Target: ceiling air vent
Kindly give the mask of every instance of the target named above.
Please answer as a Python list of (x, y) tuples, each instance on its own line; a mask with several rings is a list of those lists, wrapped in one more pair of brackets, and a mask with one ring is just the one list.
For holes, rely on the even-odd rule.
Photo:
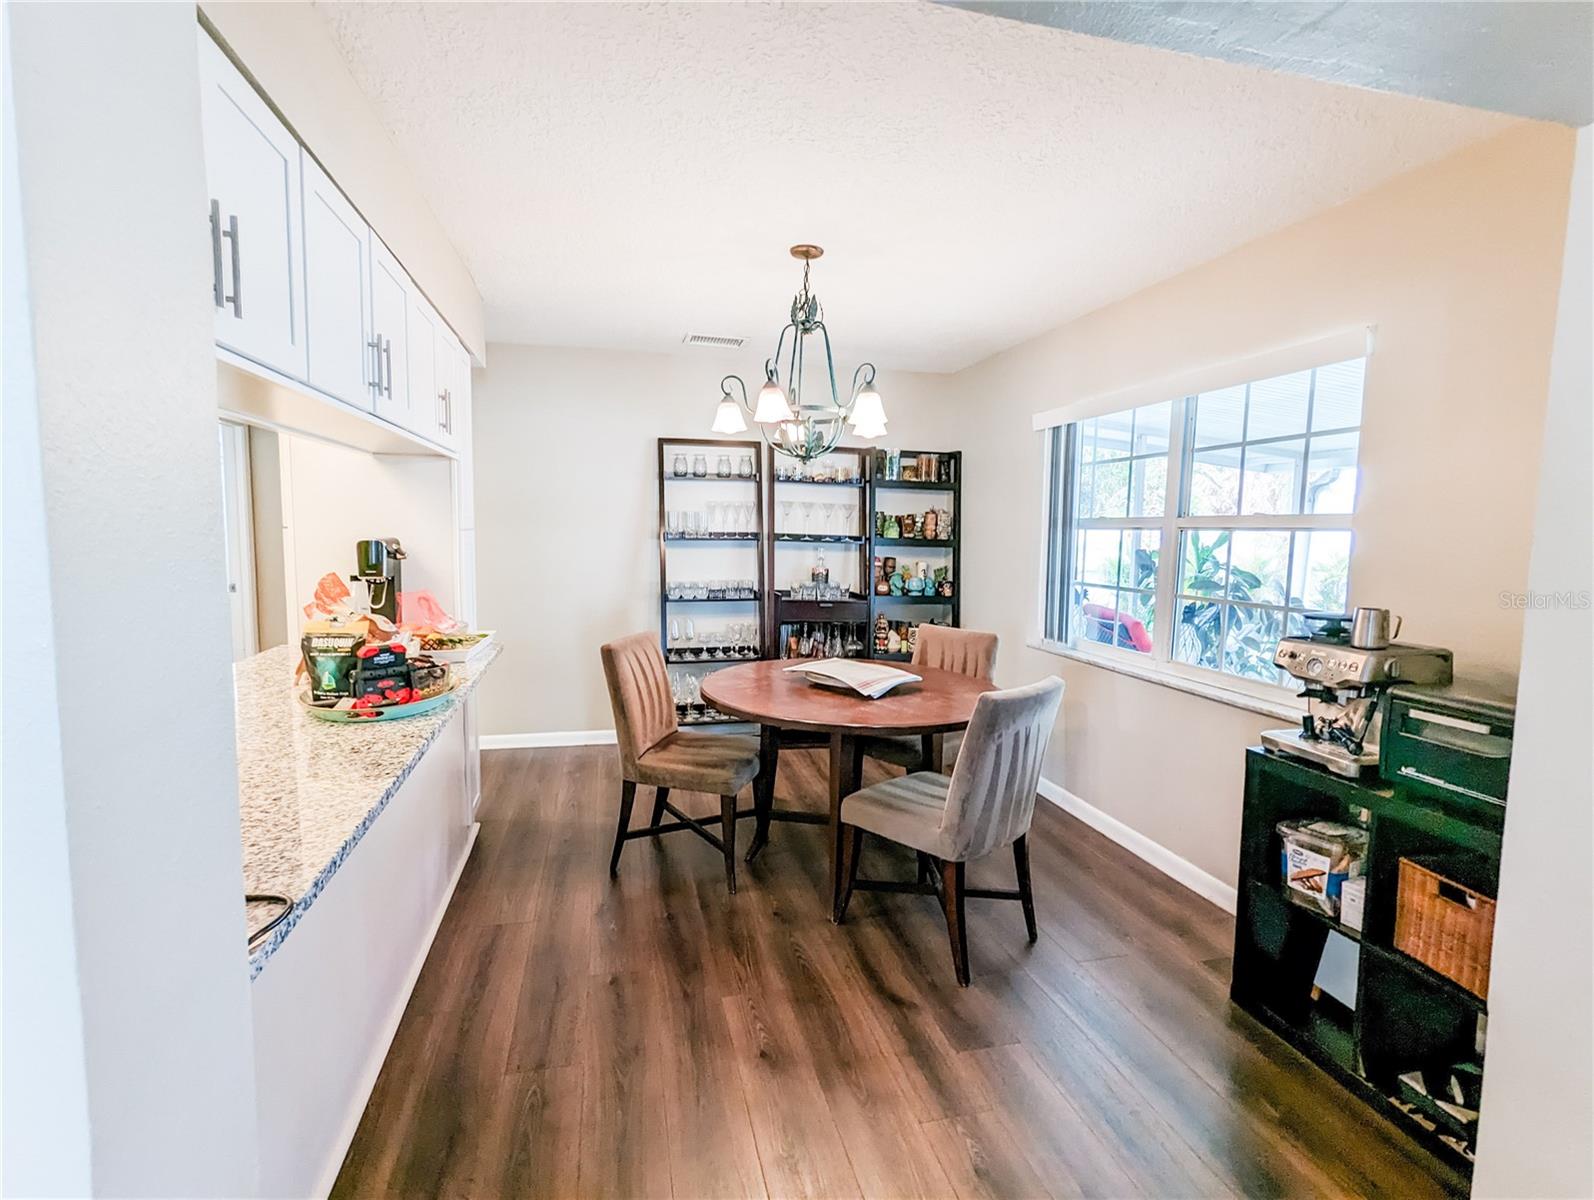
[(746, 339), (742, 337), (719, 336), (690, 333), (683, 337), (683, 343), (690, 346), (697, 346), (710, 348), (729, 349), (739, 348), (744, 345)]

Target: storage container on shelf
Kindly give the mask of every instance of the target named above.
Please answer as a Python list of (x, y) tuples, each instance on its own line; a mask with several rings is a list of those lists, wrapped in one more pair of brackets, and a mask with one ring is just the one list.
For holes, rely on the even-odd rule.
[(1281, 872), (1289, 900), (1336, 918), (1340, 915), (1342, 885), (1347, 879), (1362, 876), (1365, 865), (1367, 831), (1361, 827), (1317, 818), (1280, 821), (1276, 827), (1281, 839)]

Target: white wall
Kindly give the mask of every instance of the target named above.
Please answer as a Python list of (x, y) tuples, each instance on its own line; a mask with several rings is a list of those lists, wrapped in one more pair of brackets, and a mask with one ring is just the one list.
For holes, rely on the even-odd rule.
[(1042, 436), (1029, 429), (1034, 412), (1366, 323), (1379, 327), (1367, 382), (1351, 603), (1385, 605), (1406, 616), (1405, 637), (1455, 649), (1458, 678), (1498, 686), (1515, 680), (1522, 612), (1502, 605), (1500, 591), (1525, 587), (1573, 138), (1559, 126), (1525, 125), (1005, 352), (957, 376), (957, 390), (981, 406), (958, 439), (965, 451), (964, 623), (998, 631), (1003, 647), (997, 681), (1016, 684), (1053, 672), (1069, 681), (1059, 736), (1053, 739), (1046, 775), (1226, 885), (1235, 882), (1244, 748), (1280, 721), (1023, 647), (1035, 628)]
[[(94, 1195), (249, 1195), (256, 1182), (256, 1136), (219, 471), (202, 150), (191, 5), (9, 5), (21, 213), (25, 254), (30, 292), (38, 438), (7, 422), (6, 451), (36, 458), (42, 510), (31, 513), (47, 542), (61, 777), (38, 780), (63, 800), (71, 910), (57, 884), (23, 901), (27, 918), (58, 931), (69, 918), (76, 952)], [(72, 1072), (70, 1056), (45, 1064), (25, 1054), (14, 1064), (7, 1041), (6, 1110), (63, 1100), (62, 1079), (12, 1074), (26, 1069)], [(135, 692), (124, 700), (107, 696), (106, 655), (129, 644), (155, 657), (174, 652), (168, 668), (134, 676)], [(7, 779), (7, 857), (34, 847), (12, 844), (11, 806), (34, 800)], [(25, 824), (41, 855), (60, 854), (59, 832)], [(55, 1187), (80, 1192), (82, 1179), (69, 1152)], [(53, 1040), (70, 1033), (67, 1010), (39, 1036)], [(27, 644), (36, 659), (46, 650), (42, 623)], [(13, 960), (7, 938), (7, 984), (30, 959)]]
[(4, 219), (4, 289), (3, 418), (0, 513), (3, 517), (3, 658), (3, 711), (0, 715), (0, 797), (12, 798), (0, 808), (0, 944), (4, 949), (0, 997), (0, 1113), (0, 1193), (9, 1196), (86, 1196), (92, 1188), (89, 1113), (69, 859), (54, 648), (56, 629), (50, 606), (49, 547), (45, 525), (37, 410), (10, 79), (10, 8), (0, 10), (0, 85), (3, 89)]
[(1590, 1132), (1594, 1127), (1594, 968), (1594, 899), (1590, 887), (1589, 856), (1594, 847), (1594, 789), (1588, 739), (1594, 720), (1590, 681), (1594, 676), (1589, 597), (1594, 594), (1594, 495), (1589, 471), (1594, 438), (1594, 280), (1594, 127), (1582, 128), (1578, 141), (1528, 586), (1548, 603), (1527, 610), (1516, 730), (1491, 974), (1489, 1043), (1474, 1194), (1481, 1197), (1586, 1197), (1594, 1195)]
[(284, 585), (291, 619), (286, 624), (289, 640), (296, 640), (303, 620), (302, 607), (312, 599), (317, 581), (329, 571), (347, 579), (355, 570), (355, 542), (368, 538), (399, 537), (408, 556), (403, 565), (404, 591), (431, 590), (447, 611), (456, 607), (451, 461), (440, 457), (375, 455), (356, 449), (285, 434), (278, 437), (283, 518)]
[[(734, 371), (754, 385), (762, 378), (762, 350), (731, 353), (701, 351), (664, 355), (540, 348), (493, 343), (488, 369), (474, 372), (473, 403), (480, 627), (501, 630), (506, 651), (480, 688), (483, 735), (613, 728), (598, 656), (601, 642), (658, 625), (656, 437), (708, 437), (721, 376)], [(881, 371), (878, 382), (890, 419), (892, 445), (930, 448), (955, 446), (951, 379)]]
[(394, 253), (476, 359), (482, 360), (486, 345), (482, 300), (472, 278), (413, 177), (409, 166), (357, 85), (312, 5), (301, 0), (273, 2), (215, 2), (199, 6), (299, 136)]

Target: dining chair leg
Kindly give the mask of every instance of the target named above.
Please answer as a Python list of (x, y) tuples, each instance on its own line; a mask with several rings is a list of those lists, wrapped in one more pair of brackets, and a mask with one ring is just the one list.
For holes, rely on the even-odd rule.
[(965, 917), (965, 864), (961, 862), (942, 862), (941, 867), (943, 885), (942, 898), (957, 982), (964, 987), (970, 984)]
[(654, 804), (650, 821), (650, 827), (657, 827), (662, 821), (665, 810), (665, 804), (670, 792), (669, 787), (656, 787)]
[(1035, 943), (1039, 939), (1033, 897), (1029, 857), (1027, 843), (1027, 836), (1020, 836), (1013, 844), (1013, 849), (1018, 888), (1030, 944)]
[(637, 786), (635, 782), (627, 780), (622, 782), (618, 820), (609, 869), (612, 878), (616, 875), (621, 854), (631, 819)]
[(862, 827), (843, 825), (842, 851), (843, 857), (842, 867), (843, 879), (841, 892), (835, 903), (834, 922), (838, 925), (843, 923), (857, 879), (863, 836)]
[(944, 763), (944, 734), (927, 734), (921, 736), (921, 757), (920, 770), (942, 774)]
[(721, 833), (727, 886), (730, 894), (734, 895), (737, 891), (736, 875), (735, 843), (737, 802), (736, 795), (721, 795)]

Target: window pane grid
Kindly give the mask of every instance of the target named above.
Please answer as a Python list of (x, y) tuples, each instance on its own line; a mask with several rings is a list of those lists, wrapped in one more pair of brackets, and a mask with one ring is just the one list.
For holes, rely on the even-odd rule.
[[(1067, 588), (1049, 588), (1049, 605), (1070, 641), (1109, 646), (1269, 685), (1289, 682), (1271, 663), (1278, 638), (1304, 631), (1303, 611), (1345, 607), (1351, 539), (1346, 523), (1355, 505), (1364, 360), (1357, 359), (1094, 418), (1074, 425), (1073, 453), (1063, 460), (1081, 500), (1070, 514), (1059, 560)], [(1192, 575), (1191, 538), (1203, 547), (1199, 579)]]

